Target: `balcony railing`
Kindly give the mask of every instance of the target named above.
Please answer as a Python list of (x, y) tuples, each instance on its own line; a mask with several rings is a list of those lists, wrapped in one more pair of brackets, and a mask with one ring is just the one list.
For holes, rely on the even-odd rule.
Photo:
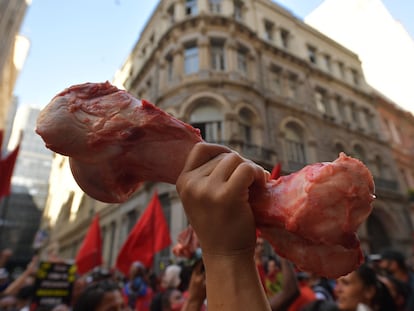
[(275, 164), (276, 160), (276, 152), (270, 149), (267, 149), (260, 146), (239, 141), (235, 140), (225, 141), (212, 141), (210, 140), (207, 142), (220, 144), (225, 145), (238, 152), (247, 158), (258, 161), (265, 162), (271, 165)]
[(381, 178), (375, 177), (374, 176), (374, 181), (376, 189), (379, 189), (391, 191), (399, 191), (399, 185), (397, 181), (395, 180), (389, 180)]
[(294, 172), (298, 171), (307, 165), (306, 163), (298, 162), (289, 160), (288, 163), (288, 167), (289, 171)]

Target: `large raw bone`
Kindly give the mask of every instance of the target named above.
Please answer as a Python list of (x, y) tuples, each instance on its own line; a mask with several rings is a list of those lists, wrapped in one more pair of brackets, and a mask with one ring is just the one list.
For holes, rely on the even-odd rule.
[[(107, 83), (88, 83), (72, 86), (55, 96), (39, 115), (36, 131), (43, 139), (47, 147), (56, 152), (70, 157), (70, 164), (73, 175), (80, 187), (91, 197), (104, 202), (125, 202), (144, 181), (175, 183), (193, 146), (202, 141), (199, 130), (169, 115), (145, 100), (141, 100)], [(363, 163), (342, 153), (336, 161), (309, 165), (297, 172), (268, 182), (264, 188), (252, 186), (249, 197), (258, 227), (281, 255), (293, 261), (299, 268), (328, 277), (337, 277), (353, 270), (361, 263), (363, 257), (356, 231), (361, 224), (370, 214), (374, 197), (374, 184), (372, 176)], [(338, 261), (332, 265), (332, 258)]]

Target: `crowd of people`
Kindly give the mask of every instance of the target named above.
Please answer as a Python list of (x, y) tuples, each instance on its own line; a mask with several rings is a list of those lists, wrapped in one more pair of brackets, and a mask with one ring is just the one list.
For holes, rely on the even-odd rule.
[[(248, 200), (248, 189), (253, 182), (260, 183), (265, 182), (268, 173), (253, 163), (245, 160), (225, 147), (201, 142), (194, 147), (177, 182), (177, 188), (187, 216), (200, 242), (202, 255), (188, 260), (176, 260), (165, 267), (158, 276), (139, 262), (132, 263), (128, 276), (121, 276), (114, 271), (97, 268), (87, 275), (80, 276), (74, 280), (69, 303), (52, 306), (49, 310), (58, 311), (193, 311), (277, 310), (298, 311), (334, 310), (345, 311), (414, 311), (414, 275), (402, 252), (395, 250), (385, 250), (376, 258), (367, 256), (364, 263), (354, 271), (337, 279), (327, 279), (311, 273), (297, 270), (294, 264), (272, 252), (265, 254), (264, 249), (265, 240), (257, 233), (254, 219)], [(39, 260), (35, 256), (27, 269), (13, 280), (6, 270), (0, 267), (0, 310), (17, 310), (22, 311), (39, 310), (34, 305), (36, 268)], [(217, 191), (211, 192), (213, 186)]]

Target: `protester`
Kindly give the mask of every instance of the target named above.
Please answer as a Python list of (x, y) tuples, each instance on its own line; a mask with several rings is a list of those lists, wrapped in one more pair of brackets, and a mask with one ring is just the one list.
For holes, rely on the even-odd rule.
[(13, 295), (2, 295), (0, 298), (0, 310), (3, 311), (12, 311), (16, 310), (17, 306), (17, 300), (15, 296)]
[(176, 290), (179, 286), (181, 282), (180, 274), (182, 270), (181, 266), (174, 264), (170, 264), (172, 265), (167, 266), (165, 270), (161, 279), (161, 288), (166, 289), (175, 288)]
[(118, 285), (114, 282), (109, 280), (104, 280), (104, 281), (93, 283), (86, 288), (81, 294), (78, 298), (73, 308), (73, 311), (128, 311), (132, 310), (127, 307), (124, 300), (122, 296), (121, 290)]
[(35, 294), (35, 289), (34, 285), (25, 285), (19, 289), (16, 295), (16, 309), (19, 311), (29, 311), (30, 309), (31, 304)]
[(319, 300), (323, 300), (334, 301), (333, 285), (332, 287), (331, 282), (331, 281), (326, 278), (322, 277), (312, 274), (310, 274), (310, 284), (314, 293), (315, 293), (317, 299)]
[(8, 271), (7, 272), (6, 268), (0, 268), (0, 293), (4, 292), (4, 290), (8, 287), (10, 283), (10, 279)]
[(407, 299), (405, 307), (408, 310), (414, 310), (414, 273), (407, 268), (406, 259), (402, 252), (393, 249), (389, 249), (382, 252), (380, 258), (379, 264), (379, 268), (383, 270), (387, 274), (389, 274), (398, 280), (404, 283), (409, 287), (410, 293)]
[(223, 146), (205, 143), (198, 143), (192, 149), (176, 184), (177, 190), (181, 198), (186, 214), (200, 241), (203, 252), (202, 256), (206, 275), (207, 303), (209, 311), (260, 310), (270, 310), (270, 306), (259, 277), (254, 258), (256, 242), (256, 234), (255, 221), (248, 199), (250, 186), (255, 182), (264, 186), (270, 175), (261, 168), (253, 163), (242, 158), (236, 153)]
[(152, 298), (153, 294), (151, 287), (147, 284), (146, 277), (146, 269), (142, 263), (138, 261), (134, 261), (131, 265), (129, 273), (129, 279), (123, 288), (123, 295), (127, 305), (133, 310), (142, 311), (149, 311)]
[(184, 304), (184, 298), (181, 291), (176, 288), (168, 288), (162, 293), (161, 298), (161, 311), (181, 311)]
[(267, 261), (267, 266), (265, 278), (265, 283), (266, 291), (269, 297), (272, 296), (282, 290), (282, 273), (277, 260), (275, 256), (270, 256)]
[(286, 259), (280, 258), (282, 278), (281, 289), (275, 294), (269, 297), (270, 304), (273, 311), (285, 310), (299, 297), (300, 293), (295, 271), (292, 264)]
[(411, 310), (405, 307), (409, 296), (410, 294), (410, 289), (408, 285), (392, 276), (388, 275), (382, 276), (383, 275), (379, 276), (380, 281), (387, 287), (397, 307), (396, 311), (407, 311)]
[[(171, 264), (166, 267), (162, 274), (160, 288), (159, 292), (154, 293), (150, 306), (150, 311), (162, 311), (166, 306), (163, 307), (163, 300), (167, 300), (164, 296), (164, 292), (171, 289), (176, 289), (180, 286), (181, 282), (180, 274), (182, 270), (181, 266), (175, 264)], [(168, 295), (173, 293), (169, 291)], [(180, 291), (181, 295), (183, 293)]]
[(9, 248), (5, 248), (7, 249), (3, 249), (0, 253), (0, 268), (5, 268), (6, 265), (9, 260), (13, 254), (13, 251)]
[(398, 310), (387, 288), (378, 278), (375, 270), (370, 267), (366, 264), (362, 264), (358, 269), (342, 277), (338, 278), (334, 291), (337, 298), (337, 304), (340, 311), (354, 311), (359, 310), (356, 308), (365, 308), (365, 310), (382, 311)]
[(307, 305), (312, 302), (316, 300), (317, 300), (316, 295), (312, 289), (310, 285), (310, 277), (309, 273), (303, 272), (298, 272), (297, 274), (297, 278), (299, 286), (299, 295), (288, 308), (288, 311), (299, 311)]
[(256, 245), (254, 254), (254, 258), (261, 282), (266, 292), (266, 275), (265, 266), (266, 262), (264, 259), (264, 240), (257, 231), (256, 233), (258, 236), (257, 235), (256, 241)]
[(30, 262), (27, 266), (26, 268), (15, 280), (9, 284), (7, 288), (3, 291), (5, 294), (16, 295), (21, 288), (25, 286), (32, 285), (34, 282), (35, 278), (35, 274), (37, 270), (38, 266), (39, 259), (38, 256), (33, 256)]
[(204, 265), (201, 259), (197, 262), (196, 262), (193, 268), (188, 288), (183, 294), (185, 299), (184, 304), (181, 311), (205, 311), (206, 309), (205, 303), (206, 295), (206, 289)]

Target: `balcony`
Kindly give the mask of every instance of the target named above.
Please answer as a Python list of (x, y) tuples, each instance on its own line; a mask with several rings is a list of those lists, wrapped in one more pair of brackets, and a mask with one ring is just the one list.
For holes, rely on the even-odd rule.
[(253, 161), (265, 163), (269, 165), (274, 165), (277, 161), (277, 156), (276, 152), (270, 149), (267, 149), (257, 145), (247, 143), (240, 141), (234, 140), (229, 141), (207, 141), (211, 143), (215, 143), (228, 146), (230, 148), (238, 152), (243, 156)]
[(391, 191), (398, 192), (399, 190), (399, 185), (397, 181), (395, 180), (390, 180), (377, 177), (374, 177), (375, 188), (381, 190)]
[(288, 170), (291, 172), (295, 172), (300, 170), (307, 165), (306, 163), (298, 162), (289, 160), (288, 163)]

